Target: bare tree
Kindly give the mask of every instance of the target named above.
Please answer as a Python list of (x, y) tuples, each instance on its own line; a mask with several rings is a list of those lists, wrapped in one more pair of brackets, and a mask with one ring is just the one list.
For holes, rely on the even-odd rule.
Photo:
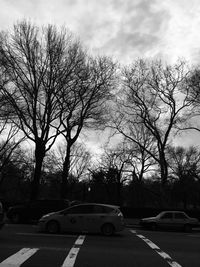
[(13, 120), (27, 138), (34, 142), (35, 146), (35, 170), (32, 185), (31, 199), (37, 198), (38, 194), (42, 164), (46, 153), (54, 143), (59, 133), (60, 124), (58, 120), (61, 111), (60, 107), (60, 100), (58, 97), (58, 93), (69, 85), (72, 78), (72, 73), (75, 66), (80, 62), (80, 53), (79, 44), (72, 40), (71, 36), (64, 30), (58, 31), (55, 27), (50, 25), (41, 29), (26, 21), (22, 21), (15, 25), (12, 33), (1, 34), (0, 52), (1, 58), (0, 63), (1, 67), (1, 71), (6, 77), (6, 83), (1, 85), (4, 95), (12, 110), (13, 114)]
[[(77, 180), (86, 178), (83, 176), (87, 175), (90, 164), (91, 156), (89, 152), (86, 148), (84, 144), (76, 142), (77, 143), (74, 143), (71, 149), (70, 160), (70, 167), (69, 174), (76, 178)], [(56, 148), (47, 153), (47, 154), (44, 161), (44, 168), (50, 172), (55, 172), (53, 173), (59, 172), (61, 173), (63, 169), (63, 165), (65, 160), (66, 148), (66, 146), (65, 141), (61, 141), (63, 142), (58, 143)]]
[[(6, 164), (7, 164), (11, 157), (13, 153), (17, 148), (24, 140), (25, 139), (22, 135), (22, 137), (18, 136), (18, 138), (17, 135), (19, 132), (18, 127), (17, 129), (16, 125), (8, 123), (4, 129), (4, 127), (0, 129), (0, 133), (2, 136), (0, 144), (0, 173)], [(2, 180), (0, 178), (0, 186), (1, 184)], [(6, 122), (2, 123), (5, 124), (5, 123)], [(17, 139), (14, 138), (16, 138), (17, 136)]]
[(191, 146), (187, 148), (178, 146), (179, 147), (169, 147), (168, 153), (169, 161), (168, 159), (171, 175), (172, 179), (173, 177), (173, 182), (176, 195), (176, 200), (179, 196), (179, 202), (180, 200), (184, 203), (184, 208), (187, 208), (188, 203), (196, 205), (195, 206), (199, 204), (199, 199), (200, 195), (199, 191), (200, 173), (200, 152), (197, 147)]
[(199, 125), (200, 117), (200, 71), (199, 67), (195, 67), (193, 70), (192, 68), (190, 74), (188, 77), (184, 87), (182, 88), (182, 92), (186, 94), (188, 99), (189, 100), (191, 104), (190, 109), (186, 110), (182, 117), (181, 124), (180, 122), (179, 129), (182, 130), (187, 130), (191, 131), (200, 132), (200, 123)]
[(187, 176), (197, 180), (200, 180), (200, 151), (195, 147), (191, 146), (188, 148), (186, 148), (178, 146), (179, 147), (170, 147), (168, 151), (169, 162), (169, 166), (173, 175), (180, 180)]
[[(190, 105), (187, 96), (181, 93), (180, 89), (183, 85), (187, 76), (187, 69), (184, 62), (180, 62), (173, 66), (163, 65), (161, 61), (149, 62), (139, 61), (135, 62), (132, 66), (124, 68), (122, 81), (123, 83), (121, 96), (118, 100), (118, 106), (116, 114), (116, 118), (114, 126), (119, 132), (146, 151), (159, 166), (161, 178), (161, 183), (163, 188), (168, 178), (168, 165), (165, 153), (167, 147), (171, 139), (174, 127), (179, 120), (179, 117), (182, 113), (184, 109)], [(135, 136), (138, 136), (134, 133), (137, 128), (141, 129), (141, 125), (145, 128), (145, 133), (149, 135), (148, 143), (151, 139), (153, 145), (147, 146), (144, 142), (144, 137), (142, 142)]]
[(65, 160), (63, 166), (62, 186), (61, 195), (62, 197), (66, 197), (67, 193), (67, 185), (70, 167), (70, 161), (71, 149), (73, 145), (77, 140), (84, 128), (89, 129), (99, 127), (105, 124), (104, 120), (107, 113), (106, 104), (110, 97), (110, 90), (114, 87), (116, 65), (114, 64), (112, 60), (106, 57), (99, 57), (93, 58), (83, 55), (83, 61), (78, 65), (74, 72), (73, 81), (70, 85), (68, 93), (64, 90), (60, 92), (60, 98), (62, 98), (62, 105), (60, 106), (62, 110), (62, 115), (60, 118), (61, 132), (66, 141), (66, 149)]
[(109, 192), (110, 186), (112, 186), (116, 187), (116, 201), (120, 206), (122, 199), (122, 193), (121, 195), (122, 188), (126, 181), (129, 180), (129, 172), (131, 153), (126, 149), (125, 143), (121, 144), (116, 147), (112, 149), (110, 148), (106, 148), (102, 156), (99, 164), (99, 168), (105, 173), (105, 181), (109, 195), (113, 193)]
[(19, 134), (19, 129), (16, 125), (16, 124), (11, 122), (10, 118), (12, 115), (11, 111), (8, 105), (5, 97), (1, 89), (6, 83), (5, 74), (4, 76), (4, 71), (0, 69), (0, 188), (2, 184), (4, 179), (4, 178), (1, 174), (1, 173), (4, 168), (8, 163), (10, 160), (12, 155), (16, 149), (17, 149), (21, 142), (25, 140), (24, 136)]

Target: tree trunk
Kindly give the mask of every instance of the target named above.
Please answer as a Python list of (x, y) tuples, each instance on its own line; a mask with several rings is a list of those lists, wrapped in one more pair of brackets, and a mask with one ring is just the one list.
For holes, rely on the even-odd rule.
[(160, 159), (160, 163), (161, 179), (160, 189), (161, 199), (160, 204), (163, 208), (167, 206), (168, 201), (166, 193), (166, 185), (168, 178), (168, 166), (166, 161), (164, 151), (162, 154), (161, 152)]
[(35, 167), (33, 180), (31, 184), (31, 191), (30, 200), (34, 200), (37, 199), (39, 193), (39, 189), (41, 174), (43, 161), (45, 156), (45, 145), (38, 142), (37, 144), (36, 142), (35, 157)]
[(70, 162), (70, 156), (71, 146), (68, 145), (67, 147), (65, 159), (63, 166), (62, 178), (61, 189), (61, 197), (62, 199), (67, 198), (67, 197), (69, 193), (68, 190), (69, 192), (68, 183), (69, 176)]
[(118, 173), (117, 176), (117, 203), (119, 206), (123, 203), (120, 202), (122, 202), (121, 195), (121, 189), (122, 185), (121, 180), (121, 173)]

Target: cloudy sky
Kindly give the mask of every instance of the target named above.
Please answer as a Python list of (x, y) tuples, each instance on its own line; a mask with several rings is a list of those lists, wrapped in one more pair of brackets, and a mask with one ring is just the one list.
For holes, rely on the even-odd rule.
[[(128, 64), (138, 58), (144, 57), (147, 58), (156, 57), (161, 58), (169, 62), (173, 62), (179, 58), (184, 58), (194, 64), (200, 62), (200, 0), (113, 0), (13, 0), (0, 0), (0, 30), (9, 30), (16, 21), (23, 19), (28, 19), (39, 25), (45, 25), (49, 23), (59, 26), (65, 26), (81, 39), (83, 43), (92, 53), (97, 54), (111, 55), (123, 64)], [(97, 141), (95, 136), (93, 141), (93, 145)]]
[(46, 24), (51, 23), (60, 26), (64, 25), (80, 38), (85, 45), (94, 53), (111, 55), (123, 63), (129, 63), (136, 58), (143, 57), (157, 57), (172, 61), (178, 58), (183, 57), (192, 62), (196, 62), (199, 58), (200, 46), (200, 36), (199, 32), (200, 26), (200, 0), (108, 0), (10, 0), (0, 0), (0, 29), (9, 29), (18, 20), (26, 18), (38, 24)]

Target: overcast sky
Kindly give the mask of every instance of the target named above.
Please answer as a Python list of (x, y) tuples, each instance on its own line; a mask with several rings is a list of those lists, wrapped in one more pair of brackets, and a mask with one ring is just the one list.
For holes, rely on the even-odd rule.
[(198, 61), (200, 49), (200, 0), (97, 0), (0, 0), (0, 25), (1, 29), (9, 29), (18, 20), (26, 18), (38, 24), (46, 24), (50, 23), (60, 26), (64, 25), (80, 38), (87, 47), (95, 53), (100, 53), (114, 56), (123, 63), (129, 63), (139, 57), (160, 57), (172, 61), (176, 60), (179, 57), (183, 57), (190, 61), (194, 62)]
[[(49, 23), (59, 26), (65, 26), (81, 39), (84, 45), (94, 54), (99, 54), (110, 55), (124, 64), (128, 64), (138, 58), (159, 57), (169, 62), (173, 62), (179, 58), (184, 58), (191, 63), (196, 63), (200, 61), (200, 0), (0, 0), (0, 30), (9, 30), (16, 21), (23, 19), (28, 19), (37, 24), (41, 25), (45, 25)], [(96, 136), (93, 141), (93, 146), (96, 141)]]

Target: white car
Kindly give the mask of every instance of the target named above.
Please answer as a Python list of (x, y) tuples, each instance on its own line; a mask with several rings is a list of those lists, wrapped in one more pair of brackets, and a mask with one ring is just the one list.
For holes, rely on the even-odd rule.
[(88, 232), (95, 233), (100, 232), (103, 234), (108, 236), (121, 231), (124, 229), (124, 219), (123, 215), (117, 206), (103, 204), (91, 203), (76, 205), (58, 212), (50, 213), (43, 216), (39, 221), (38, 225), (40, 231), (46, 231), (50, 233), (67, 232)]
[(144, 226), (145, 227), (149, 227), (153, 230), (156, 230), (157, 228), (180, 229), (184, 230), (185, 231), (192, 231), (190, 230), (194, 227), (200, 227), (200, 225), (198, 219), (189, 217), (185, 212), (179, 211), (163, 211), (156, 216), (154, 217), (144, 218), (140, 220), (140, 225)]

